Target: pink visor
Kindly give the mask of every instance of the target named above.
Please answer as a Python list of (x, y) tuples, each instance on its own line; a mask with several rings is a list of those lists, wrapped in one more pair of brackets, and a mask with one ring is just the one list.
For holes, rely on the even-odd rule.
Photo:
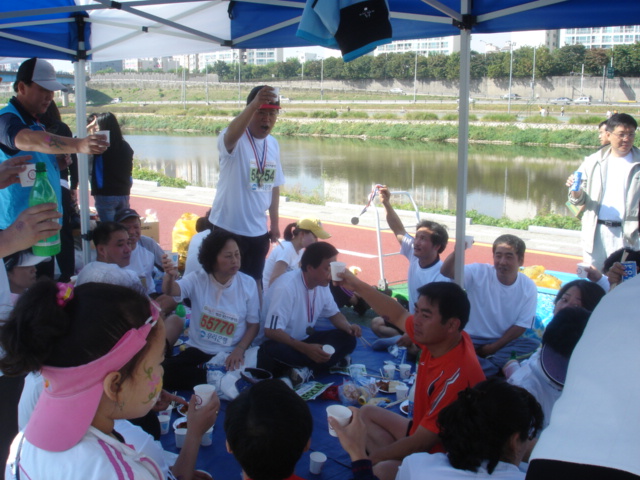
[(85, 365), (65, 368), (44, 366), (41, 371), (44, 381), (44, 388), (25, 430), (25, 436), (31, 444), (46, 451), (59, 452), (67, 450), (76, 445), (82, 438), (91, 424), (97, 411), (103, 392), (103, 382), (107, 374), (118, 371), (132, 359), (146, 344), (148, 335), (155, 324), (159, 315), (159, 308), (151, 301), (151, 315), (143, 326), (137, 329), (133, 328), (127, 332), (107, 354)]

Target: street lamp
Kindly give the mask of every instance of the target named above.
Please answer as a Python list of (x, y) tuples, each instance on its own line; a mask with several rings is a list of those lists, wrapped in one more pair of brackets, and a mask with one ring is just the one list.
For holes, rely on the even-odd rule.
[(509, 41), (510, 53), (510, 65), (509, 80), (508, 101), (508, 113), (512, 112), (511, 111), (511, 103), (512, 81), (513, 59), (513, 47), (516, 43)]
[(321, 61), (321, 86), (321, 102), (323, 99), (323, 69), (324, 59), (322, 56)]

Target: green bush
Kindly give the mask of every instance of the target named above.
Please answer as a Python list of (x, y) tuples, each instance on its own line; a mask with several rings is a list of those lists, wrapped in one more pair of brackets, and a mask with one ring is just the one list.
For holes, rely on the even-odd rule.
[(150, 181), (155, 181), (161, 186), (179, 188), (186, 188), (190, 183), (184, 180), (166, 176), (165, 174), (141, 167), (138, 161), (134, 161), (132, 176), (134, 179)]
[(312, 118), (336, 118), (338, 117), (338, 113), (334, 110), (330, 110), (326, 111), (313, 111), (309, 116)]
[(488, 114), (483, 116), (479, 121), (492, 122), (505, 122), (512, 123), (517, 121), (517, 116), (513, 114), (505, 114), (499, 113), (501, 114), (495, 113), (497, 114)]
[(374, 119), (378, 119), (382, 120), (387, 119), (397, 119), (398, 117), (396, 114), (392, 113), (388, 112), (390, 113), (375, 113), (373, 116)]
[(522, 121), (523, 123), (544, 124), (557, 124), (561, 122), (555, 117), (542, 117), (538, 115), (532, 115), (534, 116), (525, 117)]
[(438, 120), (438, 118), (437, 114), (430, 112), (410, 112), (406, 114), (406, 118), (410, 120), (427, 121)]
[(369, 118), (368, 114), (366, 112), (360, 111), (349, 111), (341, 113), (340, 117), (345, 118), (356, 118), (365, 119)]
[(597, 125), (604, 120), (606, 120), (605, 116), (598, 116), (592, 115), (590, 116), (576, 116), (572, 117), (569, 121), (570, 124), (583, 125)]
[(450, 113), (448, 114), (446, 114), (441, 117), (441, 120), (450, 121), (458, 121), (459, 117), (458, 114)]

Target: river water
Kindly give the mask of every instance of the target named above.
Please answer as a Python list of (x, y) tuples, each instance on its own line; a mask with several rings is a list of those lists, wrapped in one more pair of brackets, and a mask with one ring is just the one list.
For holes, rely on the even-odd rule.
[[(418, 205), (430, 208), (456, 209), (457, 144), (366, 140), (287, 137), (277, 136), (280, 145), (282, 162), (286, 179), (284, 190), (319, 196), (325, 200), (365, 205), (372, 184), (387, 184), (393, 190), (408, 190)], [(548, 212), (567, 215), (565, 179), (579, 166), (583, 157), (592, 151), (554, 148), (470, 145), (467, 208), (495, 217), (505, 216), (517, 220)], [(134, 134), (125, 135), (142, 166), (188, 181), (197, 186), (215, 187), (218, 179), (218, 155), (216, 137), (198, 135)]]

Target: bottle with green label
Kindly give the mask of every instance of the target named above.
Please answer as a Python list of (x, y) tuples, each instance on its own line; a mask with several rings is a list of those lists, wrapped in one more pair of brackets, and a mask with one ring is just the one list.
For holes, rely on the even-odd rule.
[[(46, 165), (43, 161), (36, 163), (36, 178), (29, 197), (29, 207), (46, 203), (53, 203), (57, 204), (58, 202), (55, 192), (49, 181), (47, 176)], [(34, 254), (40, 256), (53, 256), (58, 254), (61, 250), (60, 237), (59, 232), (52, 236), (36, 243), (32, 248)]]

